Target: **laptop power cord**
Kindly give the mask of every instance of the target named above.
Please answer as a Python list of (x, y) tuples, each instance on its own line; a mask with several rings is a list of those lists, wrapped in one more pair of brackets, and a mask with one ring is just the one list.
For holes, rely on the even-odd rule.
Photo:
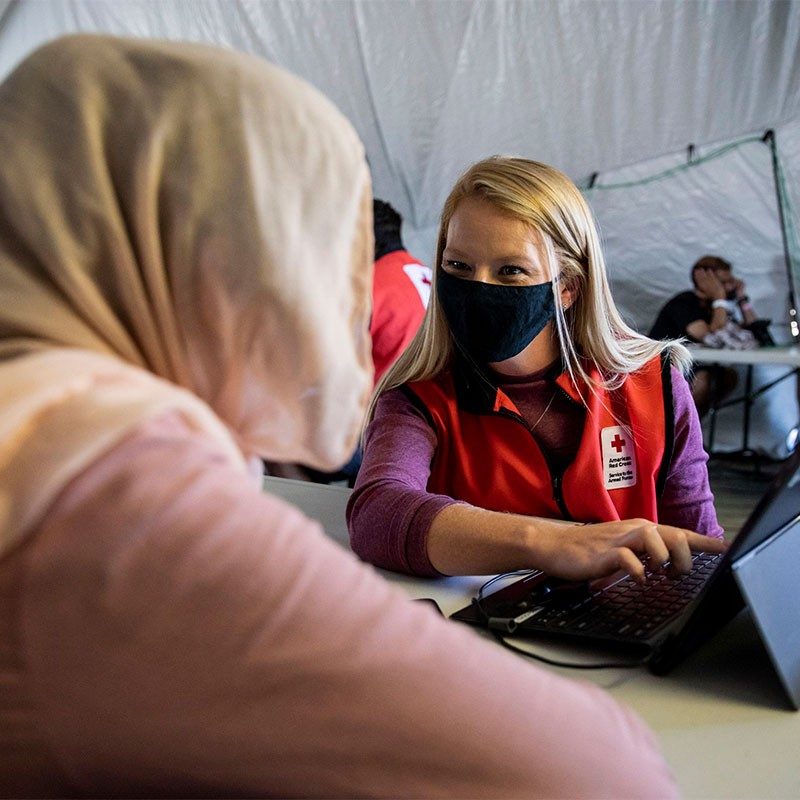
[(513, 635), (518, 626), (516, 619), (511, 617), (496, 617), (488, 615), (482, 604), (484, 592), (494, 582), (507, 577), (529, 571), (517, 571), (495, 576), (481, 586), (476, 597), (471, 600), (477, 616), (484, 626), (502, 646), (516, 653), (551, 666), (574, 669), (594, 670), (605, 669), (621, 669), (638, 668), (645, 665), (650, 656), (649, 653), (637, 660), (622, 662), (580, 663), (556, 660), (515, 645), (506, 638), (509, 634)]

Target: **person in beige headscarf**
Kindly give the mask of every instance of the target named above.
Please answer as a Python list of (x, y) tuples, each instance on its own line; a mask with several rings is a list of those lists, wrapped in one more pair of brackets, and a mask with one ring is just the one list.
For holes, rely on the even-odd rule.
[(0, 552), (0, 795), (538, 796), (669, 796), (675, 785), (646, 727), (601, 691), (547, 674), (416, 605), (328, 538), (298, 510), (262, 492), (245, 467), (255, 456), (332, 468), (352, 450), (371, 384), (368, 329), (371, 256), (371, 188), (362, 148), (349, 123), (310, 86), (258, 59), (203, 46), (80, 36), (55, 41), (27, 58), (0, 87)]

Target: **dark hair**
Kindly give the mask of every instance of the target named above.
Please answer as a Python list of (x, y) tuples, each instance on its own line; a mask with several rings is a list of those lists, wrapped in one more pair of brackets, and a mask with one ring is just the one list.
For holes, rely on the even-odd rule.
[(691, 270), (690, 275), (693, 285), (697, 287), (695, 276), (696, 271), (700, 269), (709, 269), (714, 271), (723, 270), (732, 271), (732, 264), (719, 256), (709, 255), (705, 255), (696, 261)]
[(391, 252), (404, 249), (401, 237), (402, 216), (388, 203), (379, 199), (373, 199), (373, 215), (375, 242), (375, 261)]

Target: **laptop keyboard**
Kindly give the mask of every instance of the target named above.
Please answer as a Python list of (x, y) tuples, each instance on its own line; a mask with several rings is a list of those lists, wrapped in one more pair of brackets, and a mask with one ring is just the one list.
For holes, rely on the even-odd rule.
[(517, 624), (526, 628), (557, 632), (568, 631), (592, 636), (644, 640), (679, 615), (700, 592), (722, 556), (718, 554), (696, 553), (693, 557), (693, 569), (686, 575), (675, 578), (659, 573), (648, 572), (646, 584), (639, 584), (628, 576), (600, 589), (584, 584), (579, 590), (568, 584), (564, 587), (538, 588), (521, 600), (493, 609), (492, 614), (512, 617)]

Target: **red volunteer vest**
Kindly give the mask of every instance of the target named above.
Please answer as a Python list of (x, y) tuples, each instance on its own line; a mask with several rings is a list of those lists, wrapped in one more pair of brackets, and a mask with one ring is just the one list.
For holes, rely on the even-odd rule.
[[(561, 476), (552, 475), (541, 449), (511, 400), (499, 389), (488, 390), (479, 380), (465, 381), (451, 370), (433, 379), (408, 384), (406, 388), (424, 409), (438, 437), (427, 490), (456, 498), (486, 509), (537, 516), (595, 522), (642, 517), (657, 522), (657, 507), (671, 460), (674, 418), (669, 360), (655, 358), (626, 379), (621, 388), (613, 391), (582, 389), (587, 405), (584, 428), (576, 457)], [(574, 402), (581, 402), (580, 394), (566, 372), (557, 377), (557, 384)]]

